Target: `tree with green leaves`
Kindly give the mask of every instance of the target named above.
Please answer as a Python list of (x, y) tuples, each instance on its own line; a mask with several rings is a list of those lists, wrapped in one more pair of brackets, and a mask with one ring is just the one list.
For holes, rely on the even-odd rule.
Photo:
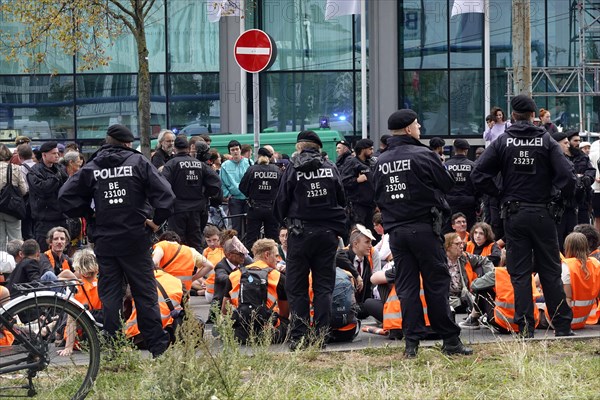
[[(138, 120), (142, 152), (149, 157), (150, 151), (150, 97), (151, 89), (146, 32), (146, 27), (151, 17), (164, 18), (164, 12), (160, 12), (164, 5), (163, 0), (2, 0), (0, 4), (0, 14), (5, 22), (0, 27), (0, 49), (8, 60), (17, 61), (28, 66), (25, 70), (32, 73), (36, 72), (36, 67), (46, 63), (48, 51), (53, 48), (68, 55), (77, 57), (77, 70), (84, 71), (108, 64), (110, 60), (106, 55), (105, 48), (107, 42), (113, 42), (118, 36), (128, 32), (133, 35), (136, 44), (138, 67)], [(13, 22), (27, 28), (15, 32), (6, 28)]]

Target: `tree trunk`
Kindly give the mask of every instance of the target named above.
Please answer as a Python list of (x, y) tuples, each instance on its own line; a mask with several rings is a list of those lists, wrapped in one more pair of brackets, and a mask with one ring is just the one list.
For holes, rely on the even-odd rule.
[(138, 130), (140, 137), (141, 152), (150, 159), (150, 135), (151, 131), (150, 120), (150, 97), (151, 85), (149, 68), (148, 53), (145, 32), (145, 23), (142, 9), (137, 14), (138, 18), (135, 21), (137, 33), (135, 35), (138, 52), (138, 110), (139, 114), (138, 125)]

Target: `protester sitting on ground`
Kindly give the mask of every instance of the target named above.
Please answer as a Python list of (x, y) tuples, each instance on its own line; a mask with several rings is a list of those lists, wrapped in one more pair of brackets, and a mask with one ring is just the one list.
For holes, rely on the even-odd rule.
[(455, 312), (460, 313), (468, 312), (474, 305), (474, 298), (471, 292), (471, 285), (474, 279), (494, 272), (494, 267), (491, 261), (485, 257), (467, 253), (463, 251), (463, 243), (457, 232), (452, 232), (445, 235), (445, 248), (448, 261), (448, 265), (450, 276), (450, 296), (449, 301)]
[(588, 248), (590, 252), (589, 256), (595, 258), (600, 261), (600, 249), (598, 248), (600, 245), (600, 234), (596, 228), (590, 224), (580, 224), (575, 226), (573, 232), (577, 232), (581, 233), (585, 235), (588, 243)]
[(469, 237), (469, 233), (467, 230), (467, 221), (466, 216), (462, 213), (458, 212), (451, 216), (451, 226), (454, 231), (458, 234), (461, 239), (463, 243), (467, 243), (470, 239)]
[(371, 277), (371, 283), (377, 287), (378, 298), (367, 299), (364, 304), (364, 307), (371, 316), (384, 325), (383, 327), (388, 333), (389, 340), (401, 340), (403, 336), (401, 320), (398, 321), (399, 309), (397, 313), (392, 313), (392, 307), (388, 305), (386, 311), (388, 311), (387, 316), (384, 313), (384, 305), (396, 301), (395, 306), (400, 307), (400, 302), (396, 294), (395, 287), (395, 271), (393, 261), (389, 263), (380, 271), (373, 273)]
[(381, 239), (376, 245), (375, 243), (374, 249), (379, 253), (379, 257), (381, 261), (381, 266), (382, 268), (389, 262), (393, 261), (393, 256), (389, 244), (389, 234), (384, 232), (383, 224), (383, 220), (380, 212), (376, 212), (373, 217), (373, 223), (374, 229), (381, 238)]
[(498, 266), (501, 258), (501, 250), (493, 239), (495, 239), (494, 234), (490, 225), (484, 222), (479, 222), (473, 225), (471, 232), (471, 240), (466, 245), (465, 252), (486, 257), (496, 266)]
[(51, 270), (58, 276), (62, 271), (67, 270), (73, 271), (72, 260), (66, 253), (66, 248), (70, 241), (70, 235), (67, 229), (61, 226), (57, 226), (49, 230), (47, 234), (46, 240), (49, 249), (40, 256), (40, 264), (42, 268)]
[[(60, 276), (60, 279), (78, 279), (82, 282), (82, 286), (77, 287), (77, 292), (74, 297), (78, 301), (89, 311), (97, 322), (103, 321), (102, 304), (98, 292), (98, 281), (97, 277), (99, 269), (95, 255), (91, 249), (83, 249), (78, 251), (74, 254), (73, 261), (74, 272), (68, 271), (63, 271)], [(70, 356), (75, 348), (77, 336), (75, 320), (69, 316), (66, 324), (64, 336), (65, 342), (65, 346), (63, 350), (58, 351), (59, 356)]]
[[(279, 233), (278, 238), (279, 236), (278, 253), (278, 269), (281, 272), (285, 272), (285, 264), (287, 256), (288, 249), (287, 245), (288, 233), (288, 228), (285, 226), (281, 226), (279, 229)], [(280, 267), (283, 266), (283, 268)]]
[(586, 237), (583, 233), (573, 232), (566, 237), (565, 242), (565, 258), (562, 264), (562, 272), (561, 276), (566, 296), (567, 303), (571, 308), (573, 312), (573, 319), (570, 327), (574, 330), (584, 328), (591, 312), (595, 320), (596, 301), (600, 295), (600, 263), (595, 257), (589, 257), (589, 251)]
[(217, 307), (219, 311), (222, 307), (223, 298), (228, 294), (225, 289), (229, 280), (229, 275), (234, 271), (242, 267), (251, 264), (246, 258), (249, 252), (247, 249), (235, 235), (231, 238), (226, 240), (223, 245), (224, 256), (222, 260), (216, 264), (214, 272), (215, 272), (214, 295), (211, 305), (211, 312), (213, 307)]
[(209, 260), (192, 247), (181, 244), (181, 239), (178, 234), (173, 231), (165, 231), (159, 238), (159, 242), (155, 244), (152, 257), (155, 266), (180, 279), (185, 289), (185, 293), (189, 293), (192, 287), (192, 282), (198, 279), (213, 270), (214, 266)]
[(256, 261), (246, 267), (239, 268), (231, 273), (225, 289), (225, 295), (222, 308), (224, 314), (232, 313), (234, 324), (235, 336), (240, 342), (245, 343), (254, 335), (259, 334), (265, 330), (271, 329), (272, 341), (276, 343), (285, 340), (288, 325), (289, 307), (285, 290), (285, 276), (279, 273), (275, 268), (277, 261), (277, 243), (271, 239), (258, 239), (251, 248)]
[[(202, 255), (206, 258), (214, 265), (216, 265), (223, 259), (224, 255), (220, 240), (221, 231), (215, 225), (207, 225), (203, 232), (204, 238), (207, 246), (203, 251)], [(211, 301), (214, 294), (214, 277), (213, 273), (209, 271), (206, 278), (202, 277), (194, 281), (190, 293), (193, 296), (199, 296), (206, 295), (206, 285), (208, 284), (211, 288), (209, 295), (206, 297), (208, 301)]]
[(5, 284), (6, 280), (10, 274), (14, 270), (16, 266), (16, 262), (13, 256), (7, 251), (0, 251), (0, 285)]
[(370, 278), (373, 271), (375, 271), (374, 266), (374, 255), (372, 252), (372, 241), (375, 239), (370, 230), (357, 223), (356, 229), (351, 232), (349, 242), (349, 247), (339, 251), (344, 253), (352, 263), (363, 283), (362, 288), (357, 291), (356, 296), (357, 305), (359, 306), (358, 318), (363, 319), (368, 317), (367, 311), (363, 309), (363, 305), (366, 299), (373, 298), (373, 293)]
[(40, 249), (39, 245), (35, 239), (29, 239), (23, 242), (21, 250), (24, 258), (17, 264), (14, 270), (9, 277), (6, 286), (12, 295), (14, 295), (18, 293), (14, 287), (15, 284), (34, 282), (55, 281), (58, 279), (55, 273), (51, 270), (47, 269), (43, 269), (39, 262), (40, 258)]
[[(163, 329), (169, 333), (171, 343), (175, 342), (175, 334), (178, 323), (177, 316), (182, 310), (181, 304), (183, 296), (183, 290), (181, 281), (177, 278), (164, 271), (159, 269), (154, 271), (157, 287), (158, 299)], [(132, 312), (125, 325), (125, 336), (129, 339), (140, 349), (146, 349), (147, 345), (139, 329), (137, 321), (137, 310), (135, 306), (135, 299), (133, 299), (133, 305)]]
[[(14, 336), (9, 330), (4, 327), (0, 327), (0, 346), (11, 346), (14, 341)], [(0, 307), (6, 303), (10, 300), (10, 294), (8, 289), (4, 286), (0, 286)]]

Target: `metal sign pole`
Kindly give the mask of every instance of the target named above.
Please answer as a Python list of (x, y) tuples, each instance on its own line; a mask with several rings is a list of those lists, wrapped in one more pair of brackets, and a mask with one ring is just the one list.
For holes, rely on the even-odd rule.
[(253, 73), (253, 110), (254, 132), (254, 159), (257, 159), (258, 154), (258, 150), (260, 146), (260, 98), (259, 77), (259, 73)]

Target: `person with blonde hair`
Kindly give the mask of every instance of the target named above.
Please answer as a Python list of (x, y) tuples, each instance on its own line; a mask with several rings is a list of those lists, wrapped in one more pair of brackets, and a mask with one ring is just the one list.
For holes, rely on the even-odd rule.
[(584, 234), (577, 232), (573, 232), (565, 238), (565, 259), (562, 264), (562, 272), (561, 277), (566, 297), (567, 304), (570, 306), (573, 312), (573, 319), (571, 323), (571, 328), (575, 330), (584, 328), (592, 310), (595, 310), (596, 299), (600, 296), (600, 262), (593, 257), (589, 257), (589, 251), (587, 238)]

